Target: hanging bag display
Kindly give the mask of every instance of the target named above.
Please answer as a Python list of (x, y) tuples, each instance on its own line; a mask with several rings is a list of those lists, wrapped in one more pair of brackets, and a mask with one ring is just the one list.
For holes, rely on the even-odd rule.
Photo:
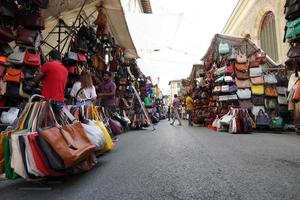
[(247, 79), (248, 80), (244, 80), (236, 79), (236, 84), (239, 89), (248, 88), (252, 87), (251, 86), (251, 84), (249, 80)]
[(275, 76), (275, 74), (272, 73), (264, 75), (264, 78), (265, 84), (277, 84), (277, 80)]
[(41, 64), (41, 59), (40, 55), (36, 50), (32, 49), (26, 49), (24, 59), (24, 64), (30, 66), (35, 67), (39, 67)]
[(263, 73), (261, 65), (260, 67), (254, 68), (250, 68), (249, 71), (249, 76), (251, 77), (255, 77), (262, 76)]
[(4, 80), (7, 82), (11, 82), (18, 83), (18, 84), (24, 79), (24, 75), (22, 71), (23, 70), (11, 68), (8, 68), (6, 73), (4, 77)]
[(253, 95), (264, 95), (265, 93), (265, 89), (264, 85), (251, 85), (251, 90)]
[(265, 87), (265, 96), (273, 97), (277, 97), (278, 95), (277, 91), (276, 86), (268, 85), (266, 86)]
[(237, 91), (237, 95), (239, 99), (250, 99), (251, 97), (251, 93), (250, 89), (246, 88), (247, 89), (238, 89)]
[(252, 77), (251, 79), (251, 83), (254, 85), (260, 85), (265, 83), (264, 78), (263, 76), (258, 76), (260, 77)]
[(297, 69), (297, 68), (300, 63), (300, 45), (298, 44), (294, 44), (293, 46), (292, 44), (287, 54), (288, 59), (285, 62), (285, 64), (289, 70), (293, 70)]

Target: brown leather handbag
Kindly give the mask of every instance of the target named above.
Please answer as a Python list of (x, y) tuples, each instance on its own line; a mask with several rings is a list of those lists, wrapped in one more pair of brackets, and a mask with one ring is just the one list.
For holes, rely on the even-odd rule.
[(17, 44), (21, 44), (25, 45), (34, 46), (35, 44), (35, 40), (37, 36), (37, 31), (19, 27), (17, 30), (16, 42)]
[(12, 29), (12, 27), (6, 26), (0, 26), (0, 43), (7, 43), (11, 42), (15, 39)]
[(241, 71), (247, 71), (249, 67), (249, 64), (247, 63), (236, 63), (235, 66), (236, 70)]
[(277, 89), (276, 86), (270, 85), (266, 85), (265, 88), (265, 96), (273, 97), (277, 97), (278, 95)]
[(108, 22), (107, 17), (103, 12), (103, 11), (100, 10), (98, 13), (97, 19), (94, 21), (94, 24), (97, 25), (102, 26), (102, 27), (107, 25), (107, 20)]
[(242, 71), (236, 70), (235, 73), (237, 78), (240, 79), (249, 79), (248, 71)]

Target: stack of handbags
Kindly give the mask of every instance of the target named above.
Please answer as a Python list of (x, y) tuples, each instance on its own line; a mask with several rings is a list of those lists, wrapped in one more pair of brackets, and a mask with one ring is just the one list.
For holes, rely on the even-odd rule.
[(287, 77), (284, 73), (280, 71), (276, 74), (277, 84), (278, 101), (278, 104), (281, 105), (287, 105), (288, 103), (287, 95), (288, 93), (288, 81), (289, 81)]

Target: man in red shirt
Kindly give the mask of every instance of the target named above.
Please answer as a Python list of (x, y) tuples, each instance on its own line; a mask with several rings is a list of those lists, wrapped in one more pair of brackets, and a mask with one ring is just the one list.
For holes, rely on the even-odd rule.
[(42, 96), (44, 96), (46, 100), (52, 100), (57, 106), (61, 108), (64, 104), (64, 100), (65, 90), (66, 85), (68, 76), (68, 72), (67, 70), (61, 62), (61, 57), (60, 53), (56, 50), (52, 50), (49, 54), (50, 60), (43, 65), (39, 74), (35, 77), (35, 81), (39, 83), (42, 79), (43, 80), (42, 85)]

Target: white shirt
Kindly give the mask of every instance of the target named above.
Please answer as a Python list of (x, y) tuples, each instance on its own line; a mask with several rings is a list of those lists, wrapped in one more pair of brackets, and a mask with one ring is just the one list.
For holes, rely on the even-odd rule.
[[(97, 97), (96, 90), (94, 86), (93, 86), (89, 88), (85, 88), (80, 91), (77, 98), (77, 101), (80, 101), (90, 99)], [(77, 93), (81, 88), (81, 82), (77, 81), (79, 82), (75, 82), (72, 88), (70, 95), (73, 97), (75, 97)]]

